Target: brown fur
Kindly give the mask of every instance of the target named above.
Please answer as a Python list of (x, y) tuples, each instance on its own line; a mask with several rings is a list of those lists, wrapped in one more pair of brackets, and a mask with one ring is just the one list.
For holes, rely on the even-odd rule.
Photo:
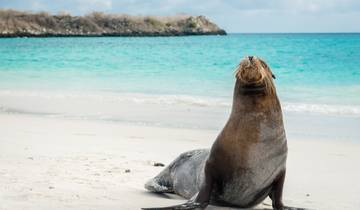
[[(277, 97), (271, 70), (262, 59), (255, 58), (251, 59), (246, 58), (241, 62), (235, 74), (236, 79), (232, 111), (229, 120), (217, 138), (212, 147), (208, 161), (213, 166), (215, 166), (215, 176), (217, 181), (221, 179), (220, 183), (227, 182), (223, 180), (230, 180), (237, 179), (238, 174), (250, 170), (260, 162), (265, 161), (262, 156), (271, 151), (264, 151), (261, 153), (255, 149), (260, 145), (274, 143), (274, 148), (285, 148), (278, 150), (282, 153), (286, 153), (286, 142), (284, 147), (283, 144), (284, 131), (280, 103)], [(268, 134), (264, 129), (264, 125), (271, 130)], [(220, 184), (220, 192), (224, 186)], [(224, 163), (226, 163), (226, 167), (223, 167)]]
[[(190, 160), (181, 158), (176, 161), (177, 167), (181, 169), (180, 173), (173, 170), (168, 173), (171, 180), (177, 180), (175, 192), (191, 190), (191, 198), (186, 204), (163, 208), (168, 210), (181, 209), (195, 209), (199, 207), (204, 208), (212, 201), (219, 201), (229, 206), (250, 207), (259, 203), (271, 194), (274, 209), (282, 209), (282, 191), (286, 168), (287, 146), (281, 108), (273, 81), (274, 77), (270, 69), (263, 60), (255, 57), (247, 57), (240, 64), (235, 74), (236, 80), (234, 91), (232, 110), (228, 121), (216, 139), (209, 152), (206, 156), (202, 156), (203, 160), (196, 158)], [(196, 180), (183, 175), (185, 170), (191, 174), (191, 178), (196, 177)], [(189, 184), (188, 180), (195, 180)], [(168, 178), (163, 176), (162, 181)], [(192, 186), (196, 186), (195, 190)]]

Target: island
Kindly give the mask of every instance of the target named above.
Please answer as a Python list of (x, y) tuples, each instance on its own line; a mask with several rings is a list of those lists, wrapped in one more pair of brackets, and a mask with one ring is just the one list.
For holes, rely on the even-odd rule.
[(78, 36), (82, 37), (105, 36), (174, 36), (197, 35), (226, 35), (225, 31), (203, 16), (175, 15), (177, 16), (133, 16), (127, 15), (107, 14), (100, 12), (94, 12), (90, 14), (82, 16), (73, 16), (69, 14), (60, 14), (54, 15), (44, 12), (35, 13), (11, 10), (0, 10), (0, 37), (71, 37)]

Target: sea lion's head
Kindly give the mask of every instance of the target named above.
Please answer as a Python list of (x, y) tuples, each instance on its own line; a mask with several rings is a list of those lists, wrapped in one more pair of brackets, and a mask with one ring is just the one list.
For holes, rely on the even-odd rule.
[(248, 95), (257, 94), (264, 94), (268, 95), (275, 94), (275, 87), (273, 81), (275, 77), (268, 65), (264, 61), (259, 58), (252, 56), (246, 56), (241, 62), (238, 67), (236, 71), (235, 76), (237, 80), (237, 87), (241, 93)]

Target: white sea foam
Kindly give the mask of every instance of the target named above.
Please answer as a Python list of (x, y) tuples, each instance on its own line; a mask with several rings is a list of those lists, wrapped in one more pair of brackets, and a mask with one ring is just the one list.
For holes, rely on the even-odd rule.
[(284, 103), (282, 108), (286, 111), (293, 112), (299, 112), (316, 113), (320, 114), (337, 115), (344, 115), (355, 116), (360, 117), (360, 106), (344, 105), (338, 105), (318, 104), (297, 103)]
[(205, 107), (224, 107), (230, 106), (230, 103), (224, 99), (215, 98), (207, 97), (203, 97), (184, 95), (154, 95), (135, 93), (123, 93), (91, 92), (93, 93), (85, 92), (60, 92), (56, 91), (52, 92), (48, 91), (22, 91), (7, 90), (3, 91), (0, 91), (0, 97), (14, 97), (25, 98), (29, 97), (33, 98), (52, 99), (66, 99), (89, 100), (109, 102), (130, 102), (138, 104), (148, 104), (171, 105), (185, 105)]
[[(0, 100), (0, 111), (11, 110), (12, 107), (8, 107), (5, 102), (7, 98), (18, 99), (20, 104), (22, 103), (26, 106), (26, 101), (30, 99), (36, 100), (37, 99), (44, 99), (50, 103), (52, 101), (73, 101), (92, 103), (90, 102), (106, 104), (125, 104), (145, 105), (150, 104), (154, 106), (158, 105), (161, 106), (176, 106), (197, 107), (209, 108), (230, 109), (231, 105), (231, 98), (220, 98), (199, 96), (181, 95), (154, 95), (134, 93), (119, 93), (97, 92), (72, 92), (50, 91), (30, 91), (8, 90), (2, 90), (0, 93), (1, 102)], [(282, 102), (283, 111), (287, 112), (306, 113), (312, 113), (330, 115), (340, 115), (360, 117), (360, 106), (354, 105), (328, 104), (316, 104), (296, 102), (285, 102)]]

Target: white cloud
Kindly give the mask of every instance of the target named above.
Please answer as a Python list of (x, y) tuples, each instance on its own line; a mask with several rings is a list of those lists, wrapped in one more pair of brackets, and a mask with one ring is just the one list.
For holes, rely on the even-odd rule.
[(85, 14), (88, 13), (95, 11), (107, 11), (111, 10), (112, 6), (112, 0), (72, 0), (73, 7), (72, 7), (70, 12), (75, 13)]

